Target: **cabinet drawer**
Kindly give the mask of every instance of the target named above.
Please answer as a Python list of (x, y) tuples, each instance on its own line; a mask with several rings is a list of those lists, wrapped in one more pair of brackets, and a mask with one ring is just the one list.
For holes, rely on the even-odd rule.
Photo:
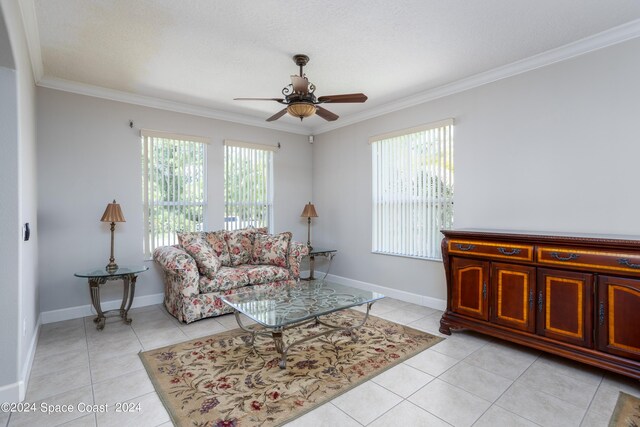
[(537, 249), (537, 259), (540, 264), (557, 265), (563, 265), (585, 269), (593, 269), (610, 271), (631, 272), (640, 274), (640, 253), (630, 252), (594, 251), (574, 248), (570, 248), (539, 246)]
[(471, 254), (475, 256), (482, 256), (494, 258), (520, 260), (529, 261), (533, 261), (533, 246), (507, 243), (480, 241), (451, 239), (448, 243), (448, 250), (450, 253), (463, 254)]

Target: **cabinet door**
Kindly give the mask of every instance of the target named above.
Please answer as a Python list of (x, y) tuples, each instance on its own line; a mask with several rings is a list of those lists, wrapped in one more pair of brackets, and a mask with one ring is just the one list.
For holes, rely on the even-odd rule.
[(488, 294), (489, 262), (459, 258), (454, 257), (452, 260), (452, 280), (453, 284), (452, 293), (452, 310), (460, 314), (484, 320), (488, 320)]
[(626, 279), (614, 277), (600, 276), (598, 280), (597, 328), (598, 346), (599, 350), (640, 361), (640, 280)]
[(490, 311), (492, 322), (498, 324), (525, 331), (535, 332), (535, 317), (534, 304), (536, 281), (536, 271), (534, 267), (514, 265), (501, 263), (491, 263), (491, 296), (492, 306)]
[(579, 273), (549, 269), (538, 269), (537, 304), (537, 333), (553, 339), (587, 347), (593, 347), (593, 275), (585, 273)]

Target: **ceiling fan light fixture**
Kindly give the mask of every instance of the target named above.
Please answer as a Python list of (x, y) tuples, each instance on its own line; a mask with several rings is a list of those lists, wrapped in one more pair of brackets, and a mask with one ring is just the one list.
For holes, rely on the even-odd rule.
[(313, 103), (299, 102), (295, 102), (287, 105), (287, 112), (291, 115), (295, 117), (299, 117), (301, 120), (306, 117), (313, 116), (316, 112), (316, 107)]

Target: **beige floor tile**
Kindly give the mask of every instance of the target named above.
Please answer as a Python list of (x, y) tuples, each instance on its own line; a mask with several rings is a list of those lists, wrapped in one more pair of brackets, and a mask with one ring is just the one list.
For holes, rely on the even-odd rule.
[(10, 413), (6, 412), (0, 412), (0, 426), (7, 426), (8, 420), (9, 422)]
[(461, 362), (456, 365), (442, 374), (439, 378), (448, 383), (458, 387), (484, 399), (491, 402), (495, 402), (511, 385), (513, 381), (490, 372), (478, 367)]
[(433, 379), (434, 377), (410, 366), (402, 363), (374, 377), (372, 381), (397, 394), (402, 397), (406, 398), (421, 388)]
[(123, 375), (123, 374), (138, 371), (144, 368), (139, 356), (138, 353), (130, 352), (126, 352), (119, 356), (115, 356), (111, 357), (107, 360), (92, 360), (91, 367), (91, 375), (93, 383), (98, 383)]
[[(34, 426), (54, 426), (68, 422), (86, 415), (86, 413), (78, 411), (78, 405), (82, 403), (89, 405), (93, 404), (93, 396), (90, 386), (85, 386), (46, 398), (42, 401), (36, 401), (35, 404), (38, 411), (26, 413), (12, 413), (9, 423), (9, 427)], [(56, 408), (56, 406), (71, 406), (71, 410), (63, 411), (59, 410), (49, 411), (48, 409), (43, 411), (41, 406), (44, 402), (46, 408)]]
[(96, 427), (96, 416), (93, 412), (89, 414), (81, 417), (66, 423), (62, 424), (61, 427)]
[(589, 405), (596, 392), (598, 385), (583, 382), (576, 379), (556, 372), (544, 364), (534, 364), (530, 367), (520, 376), (516, 382), (526, 387), (538, 390), (554, 396), (564, 401), (586, 409)]
[(370, 381), (361, 385), (336, 398), (331, 401), (335, 406), (360, 423), (366, 425), (383, 414), (394, 406), (402, 401), (400, 397), (386, 389)]
[(539, 354), (538, 352), (533, 352), (523, 347), (519, 347), (500, 341), (490, 343), (476, 351), (463, 360), (470, 364), (484, 369), (504, 377), (514, 380), (518, 378), (535, 361)]
[(82, 318), (77, 318), (64, 321), (43, 324), (40, 329), (40, 334), (60, 332), (81, 328), (79, 329), (84, 329), (84, 322)]
[(203, 319), (190, 324), (183, 324), (178, 327), (190, 338), (199, 338), (205, 336), (211, 335), (226, 331), (228, 329), (223, 326), (216, 320), (212, 318)]
[(126, 425), (140, 427), (154, 427), (167, 422), (170, 418), (162, 403), (155, 392), (153, 392), (124, 402), (120, 409), (126, 408), (129, 411), (123, 412), (118, 412), (118, 406), (110, 406), (108, 413), (97, 413), (97, 423), (98, 427), (120, 427)]
[(447, 427), (451, 425), (432, 414), (405, 400), (368, 425), (371, 427), (397, 427), (402, 426), (411, 427), (415, 426), (426, 427)]
[[(213, 318), (221, 325), (228, 330), (235, 329), (239, 327), (234, 314), (227, 314)], [(241, 313), (240, 318), (243, 325), (250, 325), (256, 323), (245, 315)]]
[(457, 359), (462, 360), (474, 352), (488, 344), (490, 340), (486, 338), (482, 338), (463, 332), (456, 332), (452, 335), (446, 337), (446, 339), (431, 347), (430, 349)]
[(87, 342), (85, 337), (70, 336), (60, 340), (44, 342), (38, 342), (35, 357), (42, 357), (46, 358), (63, 353), (71, 351), (82, 352), (87, 352)]
[(91, 364), (96, 363), (104, 363), (113, 358), (118, 357), (124, 354), (137, 353), (142, 350), (142, 346), (137, 337), (134, 339), (130, 339), (119, 341), (97, 343), (89, 347), (89, 355)]
[(614, 374), (607, 373), (599, 387), (589, 407), (581, 425), (584, 427), (595, 427), (608, 425), (609, 420), (612, 414), (621, 391), (635, 396), (640, 397), (640, 383), (636, 380), (624, 377)]
[(435, 377), (440, 375), (459, 362), (458, 360), (446, 355), (428, 349), (424, 351), (404, 362), (406, 364)]
[(491, 405), (491, 403), (462, 389), (458, 388), (438, 379), (434, 380), (414, 394), (408, 400), (441, 419), (455, 426), (471, 426)]
[(337, 426), (344, 427), (359, 427), (362, 425), (357, 422), (339, 409), (331, 403), (327, 403), (294, 420), (289, 423), (285, 424), (288, 427), (333, 427)]
[(437, 336), (446, 337), (450, 337), (439, 332), (440, 322), (440, 316), (436, 314), (424, 317), (408, 324), (407, 326), (430, 333)]
[(153, 386), (148, 376), (145, 369), (130, 373), (101, 382), (93, 384), (94, 395), (96, 404), (113, 404), (117, 402), (124, 402), (144, 395), (154, 391)]
[(554, 396), (534, 389), (531, 389), (521, 384), (515, 383), (500, 397), (496, 403), (499, 406), (509, 411), (543, 426), (554, 427), (567, 427), (579, 425), (586, 411), (586, 408), (581, 408), (561, 400)]
[(145, 351), (179, 343), (189, 340), (189, 337), (178, 327), (175, 326), (171, 328), (153, 332), (146, 333), (139, 335), (140, 341)]
[(66, 369), (70, 367), (77, 367), (84, 366), (89, 367), (89, 360), (87, 352), (70, 351), (53, 355), (49, 357), (43, 357), (39, 355), (34, 358), (33, 364), (31, 369), (30, 380), (32, 380), (37, 377), (50, 374), (56, 371)]
[(73, 324), (73, 326), (64, 327), (41, 330), (38, 339), (38, 343), (42, 345), (54, 344), (62, 341), (66, 342), (80, 340), (85, 340), (85, 327), (81, 324)]
[(46, 374), (41, 375), (30, 379), (26, 395), (26, 400), (31, 402), (40, 400), (85, 386), (91, 385), (91, 380), (88, 361), (85, 361), (77, 366), (67, 365), (65, 369), (55, 369)]
[(423, 316), (430, 316), (437, 315), (441, 317), (443, 312), (439, 310), (432, 308), (416, 304), (411, 303), (407, 303), (407, 304), (401, 307), (403, 309), (407, 311), (415, 312)]
[(487, 410), (473, 426), (474, 427), (535, 427), (539, 425), (506, 410), (494, 405)]
[(386, 319), (399, 324), (406, 325), (419, 319), (425, 317), (425, 314), (417, 313), (419, 312), (407, 311), (402, 307), (397, 309), (386, 312), (379, 315), (379, 317)]
[(603, 378), (605, 372), (602, 370), (582, 363), (552, 355), (543, 353), (535, 362), (534, 365), (543, 365), (548, 371), (559, 374), (571, 377), (582, 382), (591, 384), (596, 386), (600, 384)]

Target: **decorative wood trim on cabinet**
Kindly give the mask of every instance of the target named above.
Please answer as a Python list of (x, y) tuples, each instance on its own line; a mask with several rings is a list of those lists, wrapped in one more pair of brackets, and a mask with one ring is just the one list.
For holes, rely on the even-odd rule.
[(528, 233), (475, 230), (443, 230), (442, 252), (447, 282), (447, 311), (442, 315), (440, 331), (445, 334), (460, 329), (470, 329), (555, 354), (635, 378), (640, 379), (640, 275), (640, 238), (582, 235), (556, 235), (552, 233)]

